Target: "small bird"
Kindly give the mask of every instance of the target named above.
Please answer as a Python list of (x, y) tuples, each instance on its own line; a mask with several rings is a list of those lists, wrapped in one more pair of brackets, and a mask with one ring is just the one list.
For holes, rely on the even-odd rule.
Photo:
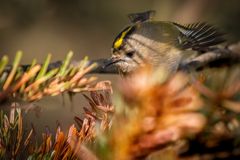
[(219, 32), (216, 28), (206, 23), (195, 23), (187, 25), (182, 25), (174, 22), (160, 21), (153, 21), (152, 18), (155, 12), (156, 11), (146, 11), (148, 12), (136, 13), (130, 14), (129, 17), (132, 23), (121, 31), (117, 36), (114, 41), (112, 47), (112, 55), (109, 62), (104, 66), (107, 67), (113, 65), (118, 68), (119, 71), (123, 73), (129, 73), (146, 64), (150, 64), (154, 67), (162, 67), (169, 73), (176, 72), (179, 66), (183, 61), (188, 54), (189, 50), (197, 52), (198, 55), (210, 50), (212, 46), (214, 46), (224, 42), (223, 34)]

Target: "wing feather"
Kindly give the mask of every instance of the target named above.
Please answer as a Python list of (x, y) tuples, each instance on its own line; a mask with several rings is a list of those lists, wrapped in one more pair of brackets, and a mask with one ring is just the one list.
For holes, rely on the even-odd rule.
[(204, 23), (195, 23), (187, 25), (181, 25), (177, 23), (173, 23), (181, 33), (180, 36), (181, 41), (179, 42), (181, 47), (184, 49), (193, 48), (191, 49), (201, 51), (211, 47), (212, 46), (219, 44), (225, 41), (223, 37), (224, 34), (218, 31), (215, 27), (203, 22)]

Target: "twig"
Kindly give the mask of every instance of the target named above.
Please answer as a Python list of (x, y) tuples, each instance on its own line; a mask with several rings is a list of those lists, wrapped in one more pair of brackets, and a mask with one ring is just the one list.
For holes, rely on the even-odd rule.
[(233, 48), (232, 49), (228, 48), (215, 48), (212, 50), (201, 55), (196, 57), (196, 58), (186, 61), (180, 65), (179, 70), (187, 70), (185, 69), (197, 70), (201, 69), (205, 67), (218, 67), (224, 65), (231, 65), (235, 64), (240, 63), (240, 50), (237, 52), (231, 51), (236, 48), (235, 47), (239, 47), (240, 45), (240, 43), (238, 43), (238, 45)]
[[(178, 70), (182, 71), (191, 70), (197, 70), (201, 69), (205, 67), (218, 67), (224, 65), (231, 65), (240, 63), (240, 42), (234, 45), (228, 46), (225, 48), (214, 48), (209, 51), (198, 56), (193, 59), (189, 59), (181, 63)], [(116, 66), (112, 65), (105, 67), (108, 63), (110, 59), (96, 59), (98, 60), (94, 60), (88, 61), (89, 65), (96, 63), (98, 67), (97, 67), (88, 73), (107, 74), (116, 74), (120, 73)], [(63, 63), (62, 61), (55, 61), (57, 62), (50, 63), (48, 67), (48, 70), (61, 67)], [(12, 67), (13, 66), (9, 65), (4, 69), (4, 72), (8, 73), (11, 71)], [(20, 66), (24, 72), (25, 71), (32, 65), (20, 65)], [(75, 66), (79, 64), (78, 61), (73, 61), (72, 60), (71, 65)]]

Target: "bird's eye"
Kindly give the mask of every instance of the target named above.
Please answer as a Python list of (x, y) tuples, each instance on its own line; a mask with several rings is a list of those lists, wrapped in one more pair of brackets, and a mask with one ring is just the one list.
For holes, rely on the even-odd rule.
[(134, 54), (134, 51), (129, 51), (131, 52), (127, 52), (126, 55), (127, 57), (132, 58)]

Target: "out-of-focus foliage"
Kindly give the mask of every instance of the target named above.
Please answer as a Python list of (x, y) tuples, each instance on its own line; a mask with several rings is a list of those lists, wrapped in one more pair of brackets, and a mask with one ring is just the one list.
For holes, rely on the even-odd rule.
[[(15, 104), (9, 117), (5, 114), (1, 113), (0, 152), (3, 159), (23, 157), (28, 157), (31, 159), (95, 159), (137, 159), (141, 158), (152, 159), (186, 159), (203, 158), (207, 159), (226, 158), (240, 158), (239, 144), (240, 126), (239, 122), (240, 110), (240, 73), (239, 64), (231, 66), (205, 70), (199, 73), (177, 73), (173, 75), (166, 75), (162, 68), (152, 70), (151, 66), (146, 66), (122, 79), (119, 83), (119, 93), (114, 101), (118, 107), (114, 110), (110, 95), (112, 91), (110, 83), (107, 81), (100, 82), (94, 85), (94, 88), (88, 88), (90, 95), (84, 94), (85, 99), (89, 102), (89, 106), (84, 108), (84, 118), (75, 117), (77, 127), (71, 125), (67, 134), (61, 131), (59, 126), (57, 130), (56, 135), (54, 135), (48, 131), (43, 134), (42, 142), (39, 145), (34, 139), (34, 129), (25, 133), (23, 129), (22, 116), (20, 111)], [(96, 88), (101, 89), (101, 93), (95, 91)]]
[[(137, 159), (141, 158), (158, 159), (186, 159), (203, 158), (207, 159), (240, 157), (239, 147), (239, 134), (240, 126), (239, 122), (240, 100), (240, 73), (239, 64), (232, 67), (212, 69), (207, 70), (202, 73), (195, 73), (189, 74), (178, 73), (167, 79), (164, 70), (152, 71), (151, 68), (144, 68), (126, 78), (120, 82), (120, 92), (121, 98), (118, 97), (116, 114), (111, 131), (106, 137), (107, 143), (99, 138), (99, 142), (105, 143), (105, 150), (110, 150), (111, 154), (104, 157), (101, 153), (104, 149), (98, 149), (102, 159)], [(100, 144), (98, 147), (103, 148)]]
[(102, 83), (101, 87), (109, 88), (100, 93), (92, 91), (90, 97), (85, 95), (86, 98), (91, 106), (91, 110), (85, 109), (84, 119), (75, 116), (75, 120), (77, 124), (76, 128), (74, 124), (69, 128), (68, 134), (62, 133), (60, 126), (58, 127), (55, 135), (54, 135), (48, 131), (42, 134), (42, 139), (40, 145), (34, 137), (35, 133), (33, 128), (28, 132), (25, 133), (24, 127), (22, 122), (24, 117), (22, 117), (21, 109), (17, 108), (16, 104), (12, 107), (9, 117), (1, 111), (0, 116), (0, 159), (24, 159), (28, 158), (29, 160), (34, 159), (65, 159), (63, 160), (70, 159), (97, 159), (93, 153), (84, 146), (84, 144), (89, 142), (93, 142), (96, 136), (97, 132), (103, 132), (109, 129), (111, 122), (111, 118), (113, 110), (114, 109), (112, 104), (110, 98), (111, 91), (107, 83)]
[[(126, 106), (130, 107), (130, 111), (125, 119), (125, 114), (122, 113), (117, 116), (117, 120), (113, 129), (113, 140), (114, 144), (115, 158), (126, 159), (136, 159), (148, 155), (156, 149), (163, 148), (178, 140), (187, 138), (192, 135), (194, 135), (202, 131), (207, 121), (206, 117), (199, 112), (203, 108), (203, 103), (196, 89), (190, 84), (187, 76), (181, 73), (176, 74), (170, 79), (166, 81), (166, 78), (162, 69), (153, 73), (151, 68), (145, 68), (136, 73), (122, 82), (123, 86), (121, 92)], [(119, 133), (121, 133), (122, 138), (118, 140)], [(119, 125), (124, 124), (126, 125)]]

